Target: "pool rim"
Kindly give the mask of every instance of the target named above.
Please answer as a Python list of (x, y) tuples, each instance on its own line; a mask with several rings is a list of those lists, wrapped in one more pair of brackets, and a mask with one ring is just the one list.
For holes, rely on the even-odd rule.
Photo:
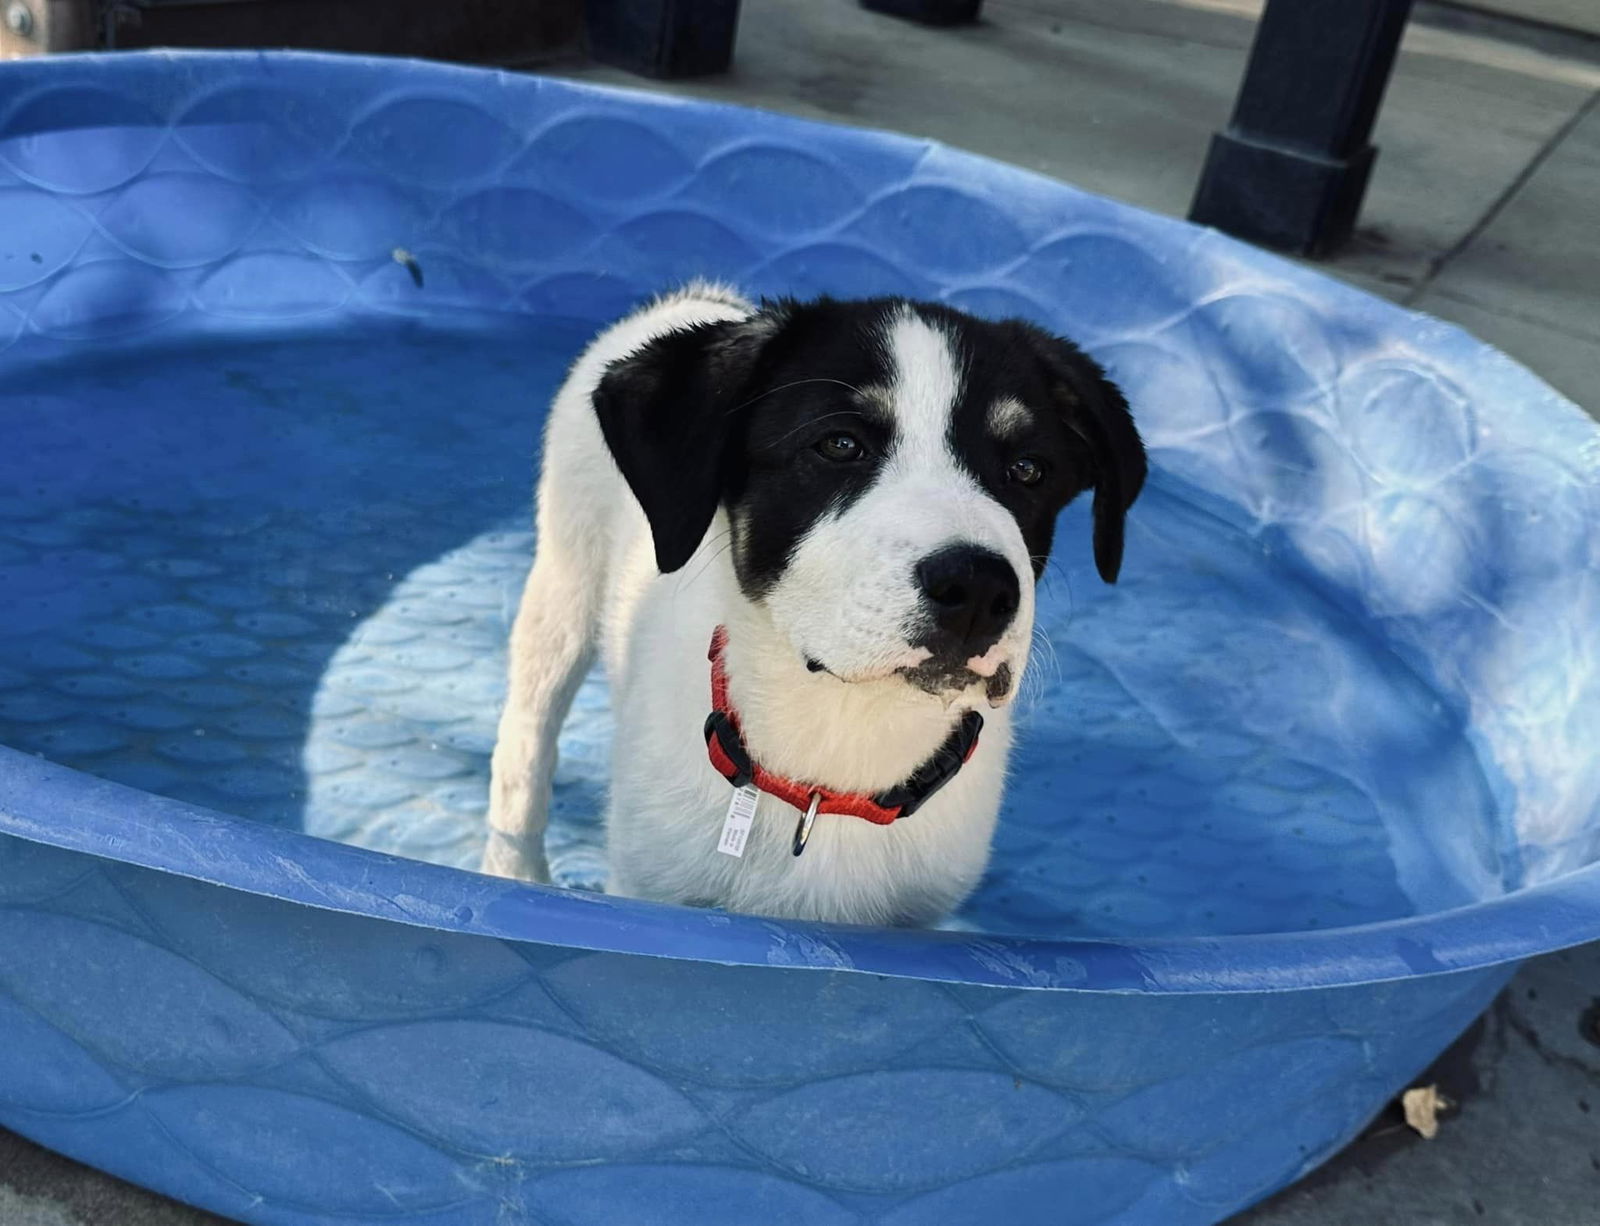
[[(706, 910), (503, 879), (343, 844), (157, 796), (0, 745), (0, 835), (136, 866), (284, 902), (416, 927), (510, 941), (737, 966), (841, 971), (990, 987), (1148, 994), (1258, 993), (1347, 987), (1487, 969), (1581, 944), (1600, 936), (1600, 863), (1548, 882), (1454, 909), (1348, 927), (1274, 933), (1127, 939), (1049, 939), (936, 930), (895, 929), (784, 920)], [(12, 892), (6, 906), (27, 906), (26, 890)]]

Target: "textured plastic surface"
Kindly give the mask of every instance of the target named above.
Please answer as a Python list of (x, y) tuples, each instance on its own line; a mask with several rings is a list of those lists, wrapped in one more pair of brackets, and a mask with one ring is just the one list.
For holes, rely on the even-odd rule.
[[(1472, 1019), (1521, 957), (1600, 935), (1600, 795), (1595, 426), (1525, 372), (1470, 338), (1203, 232), (937, 146), (726, 109), (421, 64), (272, 56), (129, 56), (9, 65), (0, 78), (0, 722), (0, 1124), (151, 1186), (253, 1222), (895, 1222), (1205, 1223), (1217, 1220), (1314, 1165)], [(1130, 390), (1158, 470), (1135, 515), (1124, 584), (1103, 589), (1086, 563), (1080, 507), (1068, 513), (1040, 615), (1052, 646), (1037, 671), (993, 872), (957, 932), (915, 933), (786, 924), (501, 882), (455, 870), (473, 858), (508, 617), (529, 554), (528, 505), (542, 401), (591, 329), (672, 279), (711, 273), (761, 292), (906, 292), (1033, 318), (1085, 341)], [(595, 819), (609, 749), (604, 687), (591, 682), (566, 733), (555, 837), (562, 880), (594, 886), (605, 873)]]

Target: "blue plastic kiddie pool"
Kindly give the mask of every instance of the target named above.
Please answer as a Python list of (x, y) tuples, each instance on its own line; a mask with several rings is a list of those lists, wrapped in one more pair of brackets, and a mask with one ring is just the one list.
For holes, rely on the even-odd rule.
[[(0, 1124), (119, 1175), (235, 1218), (258, 1223), (879, 1223), (1181, 1226), (1219, 1221), (1323, 1160), (1470, 1023), (1524, 957), (1600, 936), (1600, 431), (1569, 403), (1471, 337), (1206, 232), (935, 145), (708, 105), (423, 64), (305, 56), (148, 54), (0, 67), (0, 744)], [(1150, 444), (1155, 474), (1133, 517), (1122, 584), (1094, 579), (1081, 508), (1069, 510), (1042, 597), (1040, 652), (992, 870), (951, 932), (888, 931), (787, 923), (606, 897), (598, 823), (610, 738), (603, 683), (586, 686), (564, 740), (553, 859), (563, 890), (474, 875), (508, 622), (530, 554), (530, 499), (544, 402), (588, 334), (658, 288), (708, 274), (759, 292), (905, 293), (1032, 319), (1085, 343), (1125, 386)]]

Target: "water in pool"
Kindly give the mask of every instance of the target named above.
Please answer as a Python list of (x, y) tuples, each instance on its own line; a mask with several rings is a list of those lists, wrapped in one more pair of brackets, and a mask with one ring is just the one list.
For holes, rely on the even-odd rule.
[[(530, 511), (541, 410), (588, 330), (552, 320), (444, 331), (405, 322), (107, 352), (94, 362), (11, 364), (0, 389), (0, 741), (125, 784), (316, 834), (464, 867), (476, 863), (507, 631), (531, 551)], [(1258, 547), (1201, 512), (1158, 476), (1136, 510), (1122, 584), (1104, 587), (1090, 565), (1085, 507), (1069, 509), (1044, 586), (1040, 622), (1050, 644), (1034, 659), (1013, 775), (991, 869), (960, 921), (989, 931), (1064, 936), (1137, 936), (1303, 930), (1379, 920), (1470, 901), (1500, 889), (1493, 809), (1455, 713), (1362, 628)], [(603, 682), (591, 677), (566, 728), (551, 845), (562, 883), (594, 888), (604, 879), (602, 807), (610, 730)]]

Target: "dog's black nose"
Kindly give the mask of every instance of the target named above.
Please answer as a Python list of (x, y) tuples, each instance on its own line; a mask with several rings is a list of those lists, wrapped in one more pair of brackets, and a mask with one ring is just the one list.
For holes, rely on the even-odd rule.
[(915, 574), (936, 631), (932, 638), (943, 639), (946, 650), (958, 649), (967, 656), (982, 654), (999, 639), (1014, 617), (1020, 604), (1020, 584), (1013, 566), (997, 553), (975, 545), (955, 545), (938, 550), (917, 564)]

